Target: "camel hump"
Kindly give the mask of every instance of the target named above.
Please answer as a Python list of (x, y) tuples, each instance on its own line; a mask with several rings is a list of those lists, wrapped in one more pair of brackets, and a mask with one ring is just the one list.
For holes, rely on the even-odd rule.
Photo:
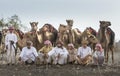
[(81, 34), (81, 32), (78, 28), (74, 28), (76, 29), (74, 29), (72, 30)]
[(113, 45), (114, 43), (115, 38), (115, 34), (113, 30), (109, 27), (107, 29), (107, 35), (108, 33), (110, 37), (110, 41), (109, 45)]

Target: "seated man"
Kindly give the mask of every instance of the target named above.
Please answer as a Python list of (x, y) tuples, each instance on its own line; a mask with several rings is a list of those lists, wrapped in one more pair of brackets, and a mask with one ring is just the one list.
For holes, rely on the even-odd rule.
[(95, 51), (93, 55), (94, 64), (97, 65), (102, 65), (104, 61), (104, 50), (102, 48), (101, 44), (97, 43), (99, 44), (96, 44)]
[(68, 62), (71, 64), (75, 62), (76, 60), (77, 53), (77, 49), (75, 49), (73, 44), (71, 43), (69, 44), (68, 45), (67, 49), (69, 54), (68, 57)]
[(32, 42), (30, 41), (28, 41), (26, 42), (27, 46), (23, 48), (19, 58), (19, 61), (21, 61), (25, 63), (27, 65), (28, 64), (32, 64), (30, 65), (34, 64), (36, 59), (40, 59), (38, 58), (38, 54), (36, 50), (32, 45)]
[(51, 50), (48, 54), (51, 58), (52, 56), (53, 62), (53, 64), (61, 64), (59, 65), (66, 64), (67, 63), (68, 53), (68, 52), (64, 46), (63, 48), (63, 43), (60, 41), (58, 41), (57, 44), (57, 46)]
[(89, 64), (89, 63), (92, 59), (92, 54), (91, 56), (92, 51), (91, 53), (91, 48), (87, 46), (88, 42), (89, 41), (83, 40), (82, 43), (82, 47), (79, 47), (78, 50), (77, 56), (77, 60), (79, 64), (85, 65)]
[(48, 52), (52, 50), (52, 45), (50, 41), (48, 40), (47, 40), (43, 43), (46, 45), (42, 47), (39, 51), (40, 52), (39, 55), (40, 61), (44, 64), (51, 63), (50, 60), (52, 59), (48, 56)]

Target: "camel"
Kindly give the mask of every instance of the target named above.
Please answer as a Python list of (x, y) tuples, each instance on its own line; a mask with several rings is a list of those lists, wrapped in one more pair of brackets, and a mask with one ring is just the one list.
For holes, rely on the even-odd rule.
[(38, 41), (37, 40), (37, 30), (38, 26), (37, 28), (38, 22), (31, 22), (30, 21), (31, 29), (28, 33), (27, 31), (23, 36), (23, 38), (18, 40), (17, 44), (21, 51), (22, 49), (22, 48), (26, 46), (26, 41), (29, 40), (33, 42), (33, 46), (38, 50), (38, 47), (35, 46), (39, 45)]
[(57, 30), (50, 24), (46, 24), (41, 28), (40, 28), (38, 32), (37, 29), (38, 22), (30, 22), (31, 28), (32, 29), (28, 32), (24, 34), (23, 39), (19, 40), (18, 43), (19, 48), (22, 49), (25, 45), (26, 47), (26, 41), (29, 40), (33, 42), (33, 46), (37, 49), (37, 51), (41, 49), (44, 45), (44, 41), (46, 40), (50, 40), (54, 46), (57, 38)]
[(31, 31), (37, 31), (38, 27), (37, 28), (38, 22), (30, 22), (31, 27)]
[[(5, 29), (1, 31), (0, 34), (0, 54), (4, 55), (2, 54), (6, 51), (4, 49), (5, 47), (5, 43), (4, 42), (6, 34), (6, 33)], [(3, 57), (3, 56), (2, 55), (2, 57)]]
[(82, 32), (81, 36), (80, 40), (81, 38), (81, 42), (83, 40), (87, 40), (88, 42), (88, 46), (90, 46), (94, 53), (95, 49), (95, 46), (97, 42), (98, 44), (98, 40), (96, 36), (94, 35), (93, 34), (90, 30), (91, 29), (87, 28)]
[(79, 42), (81, 41), (79, 41), (81, 33), (77, 28), (73, 29), (72, 28), (73, 24), (73, 20), (66, 20), (67, 24), (68, 25), (60, 24), (60, 25), (58, 29), (59, 30), (58, 39), (59, 40), (63, 41), (64, 42), (64, 46), (67, 46), (68, 43), (72, 43), (76, 46), (74, 47), (78, 47), (80, 43)]
[(69, 42), (68, 32), (65, 30), (67, 30), (67, 26), (62, 24), (60, 24), (58, 31), (59, 29), (58, 38), (57, 40), (61, 41), (65, 44), (63, 45), (67, 47), (67, 45)]
[(87, 29), (92, 35), (97, 36), (97, 34), (96, 30), (91, 27), (87, 27)]
[(111, 22), (107, 21), (100, 21), (99, 24), (100, 22), (100, 27), (98, 33), (98, 39), (104, 49), (105, 58), (105, 62), (108, 63), (109, 53), (109, 51), (111, 51), (112, 57), (112, 63), (114, 63), (114, 44), (115, 34), (109, 26), (111, 26)]
[(16, 30), (15, 28), (14, 33), (17, 35), (18, 39), (23, 39), (24, 34), (21, 30), (17, 29)]
[(38, 40), (40, 43), (44, 43), (44, 41), (49, 40), (50, 40), (53, 46), (55, 46), (58, 35), (58, 31), (50, 24), (46, 23), (46, 25), (45, 23), (41, 29), (39, 29), (39, 31), (37, 35), (38, 36)]

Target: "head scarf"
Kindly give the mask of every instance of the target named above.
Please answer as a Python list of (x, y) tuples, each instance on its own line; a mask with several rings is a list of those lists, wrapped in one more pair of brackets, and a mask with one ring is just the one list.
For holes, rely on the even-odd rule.
[(71, 43), (67, 45), (69, 46), (67, 47), (72, 47), (72, 49), (74, 49), (74, 45)]
[(101, 52), (102, 50), (103, 52), (103, 49), (100, 43), (98, 43), (96, 44), (96, 48), (99, 47)]
[(51, 41), (47, 40), (43, 43), (46, 44), (51, 45), (52, 44)]
[(11, 26), (10, 25), (9, 30), (14, 30), (14, 28), (15, 27)]
[(74, 48), (74, 45), (71, 43), (67, 45), (70, 46), (73, 48)]

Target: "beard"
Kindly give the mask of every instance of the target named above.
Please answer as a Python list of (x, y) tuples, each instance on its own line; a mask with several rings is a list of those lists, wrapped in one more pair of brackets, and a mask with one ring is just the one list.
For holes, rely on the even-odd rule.
[(32, 47), (28, 46), (26, 47), (29, 49)]

